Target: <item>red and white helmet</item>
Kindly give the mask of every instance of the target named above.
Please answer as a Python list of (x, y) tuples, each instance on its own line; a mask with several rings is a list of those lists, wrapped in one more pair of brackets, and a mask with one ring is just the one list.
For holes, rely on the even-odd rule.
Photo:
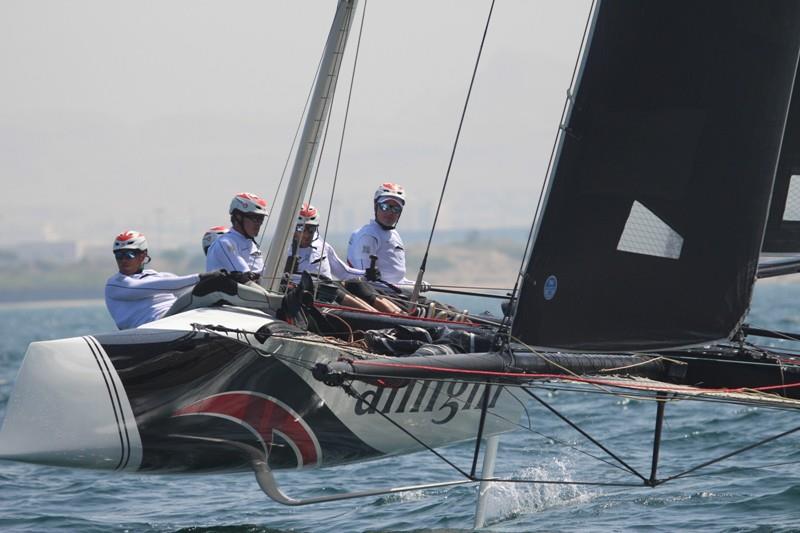
[(208, 229), (203, 236), (202, 240), (202, 244), (203, 250), (207, 253), (208, 248), (222, 235), (228, 232), (230, 230), (224, 226), (215, 226)]
[(405, 195), (404, 188), (400, 185), (395, 183), (387, 182), (380, 185), (380, 187), (375, 191), (374, 200), (376, 203), (385, 198), (393, 198), (400, 202), (404, 206), (406, 197)]
[(131, 230), (123, 232), (116, 236), (113, 245), (113, 251), (122, 250), (141, 250), (143, 251), (148, 249), (148, 244), (146, 238), (142, 233)]
[(303, 225), (319, 226), (319, 217), (317, 209), (313, 206), (307, 203), (304, 203), (301, 208), (298, 215), (296, 222), (298, 226)]
[(232, 200), (229, 209), (229, 214), (233, 214), (235, 210), (245, 213), (252, 213), (266, 216), (269, 214), (267, 208), (267, 201), (252, 193), (243, 192), (237, 194)]

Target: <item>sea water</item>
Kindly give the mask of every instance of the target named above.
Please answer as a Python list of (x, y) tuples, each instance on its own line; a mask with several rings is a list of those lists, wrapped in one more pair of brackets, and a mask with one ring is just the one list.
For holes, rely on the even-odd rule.
[[(525, 429), (502, 436), (495, 475), (509, 478), (598, 484), (494, 483), (489, 492), (486, 530), (497, 531), (640, 531), (800, 531), (800, 432), (657, 488), (643, 488), (641, 480), (599, 459), (610, 461), (602, 452), (531, 399), (521, 422)], [(477, 486), (461, 486), (302, 507), (286, 507), (270, 501), (258, 488), (252, 474), (202, 475), (198, 476), (117, 474), (47, 467), (0, 461), (0, 531), (247, 531), (441, 531), (466, 530), (472, 528)], [(681, 402), (667, 405), (658, 477), (664, 478), (768, 436), (800, 426), (800, 413), (737, 405)], [(536, 389), (534, 394), (599, 439), (646, 478), (650, 473), (655, 406), (651, 401), (601, 394), (589, 388), (576, 392)], [(26, 348), (31, 341), (111, 331), (114, 327), (101, 302), (53, 303), (0, 306), (0, 420)], [(288, 495), (299, 497), (457, 479), (458, 473), (428, 452), (323, 470), (277, 473), (278, 481)], [(749, 321), (753, 325), (800, 332), (800, 284), (766, 284), (757, 288)], [(473, 444), (464, 444), (441, 449), (447, 458), (468, 471), (471, 465)], [(611, 482), (627, 483), (632, 486), (601, 485)]]

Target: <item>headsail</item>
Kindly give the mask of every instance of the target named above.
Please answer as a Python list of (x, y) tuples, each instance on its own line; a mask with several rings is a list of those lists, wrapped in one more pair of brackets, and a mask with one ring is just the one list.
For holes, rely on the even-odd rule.
[(725, 338), (736, 329), (749, 305), (775, 172), (795, 74), (800, 44), (800, 2), (745, 2), (672, 0), (644, 2), (602, 1), (596, 9), (592, 34), (566, 128), (561, 134), (559, 155), (548, 183), (548, 192), (525, 272), (511, 334), (528, 344), (577, 350), (642, 350), (693, 344)]

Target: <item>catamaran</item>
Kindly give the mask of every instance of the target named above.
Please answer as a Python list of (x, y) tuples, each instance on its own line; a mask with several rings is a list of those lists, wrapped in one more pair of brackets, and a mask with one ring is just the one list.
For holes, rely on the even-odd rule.
[[(654, 399), (657, 407), (651, 471), (643, 475), (612, 453), (641, 486), (656, 486), (685, 474), (658, 478), (660, 435), (667, 404), (677, 400), (709, 399), (792, 409), (800, 407), (800, 360), (793, 351), (768, 349), (748, 342), (748, 335), (800, 338), (797, 334), (753, 329), (744, 323), (756, 279), (797, 271), (796, 259), (758, 265), (761, 251), (788, 254), (800, 252), (798, 149), (800, 98), (795, 80), (800, 52), (800, 2), (654, 1), (643, 3), (600, 1), (594, 4), (564, 110), (552, 162), (533, 223), (523, 264), (504, 317), (484, 320), (440, 311), (435, 304), (422, 316), (391, 315), (339, 308), (313, 301), (314, 286), (309, 276), (284, 293), (283, 255), (307, 190), (356, 8), (356, 0), (340, 0), (332, 23), (264, 273), (265, 291), (235, 286), (230, 295), (250, 299), (250, 306), (204, 305), (200, 296), (181, 311), (136, 329), (31, 344), (19, 372), (0, 433), (0, 458), (59, 466), (156, 473), (253, 471), (263, 492), (280, 503), (296, 505), (430, 487), (498, 481), (492, 474), (501, 434), (519, 429), (525, 406), (537, 387), (592, 386), (605, 393)], [(272, 470), (327, 467), (435, 448), (464, 441), (475, 441), (473, 466), (454, 481), (294, 499), (279, 487)], [(475, 525), (483, 523), (485, 501), (480, 497)], [(421, 306), (417, 289), (409, 295), (408, 305)], [(760, 443), (743, 443), (742, 452)]]

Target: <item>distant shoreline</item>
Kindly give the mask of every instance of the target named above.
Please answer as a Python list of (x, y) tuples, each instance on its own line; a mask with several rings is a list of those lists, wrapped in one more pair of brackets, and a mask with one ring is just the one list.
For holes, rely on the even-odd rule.
[(104, 305), (105, 301), (101, 298), (67, 298), (65, 299), (50, 299), (32, 300), (10, 301), (0, 301), (0, 310), (9, 309), (29, 309), (45, 307), (55, 308), (83, 307), (93, 305)]
[[(104, 299), (95, 295), (87, 295), (85, 291), (74, 291), (79, 293), (70, 295), (70, 291), (60, 291), (40, 292), (25, 292), (23, 298), (21, 293), (11, 294), (0, 294), (0, 310), (12, 308), (65, 307), (81, 307), (91, 305), (104, 305)], [(757, 281), (756, 285), (789, 284), (797, 284), (800, 280), (800, 274), (763, 279)]]

